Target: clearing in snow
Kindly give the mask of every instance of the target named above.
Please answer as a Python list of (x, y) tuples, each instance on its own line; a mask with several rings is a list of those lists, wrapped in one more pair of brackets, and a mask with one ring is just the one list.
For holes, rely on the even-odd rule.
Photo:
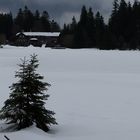
[[(55, 117), (58, 124), (57, 126), (52, 126), (50, 132), (46, 133), (33, 126), (23, 130), (15, 132), (1, 132), (0, 136), (0, 140), (5, 140), (4, 135), (10, 138), (10, 140), (25, 140), (29, 139), (40, 140), (102, 140), (136, 140), (140, 138), (140, 113), (139, 109), (140, 105), (140, 51), (120, 51), (116, 50), (110, 51), (103, 51), (92, 49), (87, 49), (73, 50), (69, 49), (61, 50), (45, 48), (26, 47), (28, 48), (5, 46), (0, 51), (0, 75), (1, 79), (0, 90), (0, 107), (2, 107), (4, 102), (9, 96), (10, 91), (8, 87), (15, 81), (14, 74), (18, 67), (17, 65), (24, 56), (29, 56), (34, 53), (37, 54), (40, 62), (39, 73), (44, 76), (44, 77), (52, 86), (49, 88), (48, 93), (50, 97), (46, 105), (50, 110), (54, 110), (56, 113)], [(0, 123), (0, 127), (5, 127), (2, 120)]]

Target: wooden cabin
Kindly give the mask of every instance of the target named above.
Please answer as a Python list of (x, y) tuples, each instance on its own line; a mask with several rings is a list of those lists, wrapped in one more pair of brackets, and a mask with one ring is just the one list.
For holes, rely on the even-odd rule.
[(41, 47), (44, 43), (46, 47), (56, 47), (54, 46), (58, 45), (58, 40), (60, 33), (61, 32), (21, 32), (16, 34), (16, 38), (14, 44), (14, 45), (19, 46), (28, 46), (30, 45), (37, 46)]

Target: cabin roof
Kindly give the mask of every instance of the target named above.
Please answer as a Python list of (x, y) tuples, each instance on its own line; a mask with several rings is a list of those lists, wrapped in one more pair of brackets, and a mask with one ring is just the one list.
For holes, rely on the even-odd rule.
[[(58, 37), (60, 34), (60, 32), (23, 32), (21, 33), (24, 34), (26, 36), (40, 36), (53, 37)], [(15, 35), (18, 36), (20, 34), (22, 34), (20, 33), (22, 32), (18, 33)]]

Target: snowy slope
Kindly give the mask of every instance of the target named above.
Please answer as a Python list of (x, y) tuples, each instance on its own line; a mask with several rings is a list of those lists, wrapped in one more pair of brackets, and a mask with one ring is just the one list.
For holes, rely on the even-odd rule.
[[(139, 109), (140, 105), (140, 51), (104, 51), (83, 49), (79, 50), (71, 50), (69, 49), (61, 50), (42, 48), (35, 48), (31, 47), (25, 48), (19, 48), (8, 46), (4, 46), (4, 48), (0, 50), (0, 76), (1, 80), (0, 89), (0, 108), (3, 106), (3, 102), (9, 97), (9, 91), (8, 87), (17, 80), (14, 77), (15, 72), (18, 68), (17, 64), (20, 63), (20, 59), (25, 56), (29, 57), (30, 54), (37, 53), (40, 61), (39, 71), (52, 86), (49, 89), (48, 93), (50, 97), (46, 105), (46, 107), (56, 112), (55, 118), (59, 124), (58, 126), (52, 126), (50, 132), (46, 133), (38, 129), (33, 126), (29, 128), (16, 132), (7, 133), (5, 132), (0, 133), (0, 140), (5, 140), (4, 135), (6, 135), (12, 140), (25, 140), (29, 139), (38, 140), (100, 140), (139, 140), (140, 136), (140, 113)], [(0, 124), (3, 128), (3, 123), (1, 120)]]

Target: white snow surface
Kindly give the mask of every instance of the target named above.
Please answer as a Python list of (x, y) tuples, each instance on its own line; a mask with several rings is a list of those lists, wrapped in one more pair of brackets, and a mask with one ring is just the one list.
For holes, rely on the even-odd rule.
[[(140, 51), (120, 51), (116, 50), (110, 51), (104, 51), (92, 49), (82, 49), (76, 50), (66, 49), (62, 49), (36, 48), (31, 46), (26, 48), (20, 47), (4, 46), (0, 51), (0, 76), (1, 80), (0, 89), (0, 108), (2, 107), (4, 102), (9, 96), (9, 86), (18, 80), (14, 78), (15, 71), (19, 69), (17, 65), (20, 63), (20, 58), (27, 57), (28, 59), (31, 54), (36, 53), (40, 62), (38, 72), (44, 76), (44, 80), (48, 82), (52, 85), (48, 90), (49, 98), (46, 102), (46, 108), (52, 110), (56, 113), (55, 117), (58, 123), (56, 126), (51, 126), (50, 132), (46, 133), (34, 126), (15, 132), (0, 132), (0, 140), (5, 140), (4, 135), (8, 136), (12, 140), (26, 140), (30, 139), (35, 140), (140, 140), (140, 66)], [(0, 121), (0, 128), (5, 126), (4, 121)]]

